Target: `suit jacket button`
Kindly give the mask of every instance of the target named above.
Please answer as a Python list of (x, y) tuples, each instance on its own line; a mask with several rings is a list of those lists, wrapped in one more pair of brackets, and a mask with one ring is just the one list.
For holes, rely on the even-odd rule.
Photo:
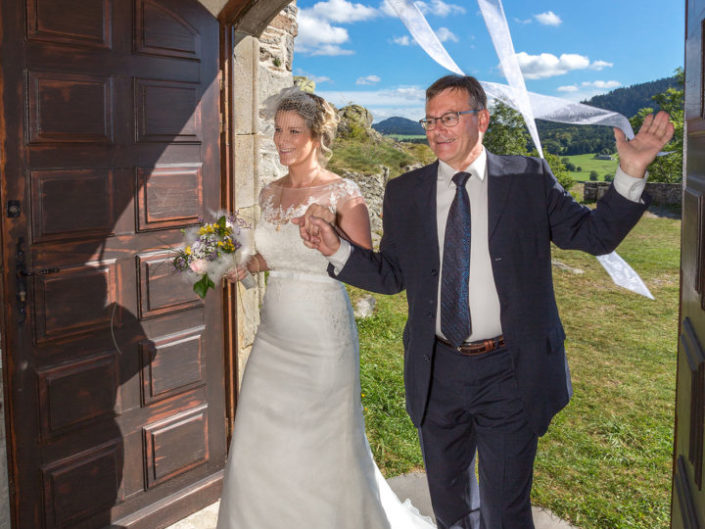
[(426, 354), (424, 356), (424, 360), (427, 362), (431, 361), (430, 360), (430, 356)]
[(433, 268), (435, 269), (432, 269), (431, 274), (434, 278), (435, 277), (439, 274), (438, 273), (437, 269)]
[(428, 318), (430, 319), (434, 319), (435, 315), (434, 314), (429, 312), (427, 315)]

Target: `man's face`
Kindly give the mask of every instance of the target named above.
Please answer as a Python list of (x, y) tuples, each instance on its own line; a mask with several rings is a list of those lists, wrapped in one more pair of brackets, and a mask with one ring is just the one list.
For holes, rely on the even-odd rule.
[[(429, 145), (437, 157), (458, 171), (463, 170), (482, 152), (482, 137), (489, 124), (489, 112), (483, 109), (475, 113), (459, 115), (459, 121), (456, 125), (449, 127), (444, 126), (439, 119), (435, 121), (435, 127), (425, 132)], [(426, 103), (426, 118), (438, 118), (448, 112), (454, 112), (472, 110), (468, 93), (462, 89), (448, 88), (435, 96)]]

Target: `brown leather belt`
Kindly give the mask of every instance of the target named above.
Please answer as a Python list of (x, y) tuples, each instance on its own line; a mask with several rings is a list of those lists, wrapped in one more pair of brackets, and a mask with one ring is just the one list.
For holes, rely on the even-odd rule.
[(493, 351), (504, 346), (505, 344), (503, 334), (494, 338), (465, 343), (458, 347), (453, 346), (450, 342), (440, 337), (436, 336), (436, 340), (464, 355), (469, 356), (481, 354)]

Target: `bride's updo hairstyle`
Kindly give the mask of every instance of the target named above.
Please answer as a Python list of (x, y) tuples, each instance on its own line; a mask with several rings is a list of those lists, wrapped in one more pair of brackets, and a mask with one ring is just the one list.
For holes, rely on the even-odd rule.
[(305, 92), (293, 86), (283, 92), (276, 106), (274, 117), (280, 112), (293, 111), (303, 118), (307, 126), (311, 132), (312, 138), (320, 142), (319, 163), (324, 167), (333, 154), (331, 149), (336, 133), (339, 119), (336, 111), (333, 106), (319, 96)]

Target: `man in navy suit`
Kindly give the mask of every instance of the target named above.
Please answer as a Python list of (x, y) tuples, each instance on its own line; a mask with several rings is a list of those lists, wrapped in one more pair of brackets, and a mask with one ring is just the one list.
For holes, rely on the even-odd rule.
[[(386, 188), (383, 210), (384, 234), (377, 253), (340, 239), (331, 226), (315, 216), (300, 225), (303, 241), (328, 257), (332, 277), (370, 291), (391, 294), (407, 289), (409, 315), (403, 336), (405, 355), (405, 380), (408, 411), (419, 432), (434, 511), (439, 529), (533, 529), (530, 494), (537, 439), (546, 432), (552, 417), (568, 403), (572, 390), (563, 344), (565, 336), (556, 305), (551, 274), (551, 243), (600, 255), (612, 252), (637, 222), (647, 206), (648, 197), (642, 197), (646, 168), (674, 133), (666, 112), (647, 117), (635, 138), (628, 142), (621, 131), (614, 130), (621, 163), (611, 186), (594, 210), (578, 204), (560, 185), (543, 159), (519, 156), (498, 156), (486, 151), (481, 143), (490, 121), (485, 92), (475, 78), (451, 75), (439, 79), (426, 91), (426, 118), (422, 120), (430, 146), (439, 159), (434, 163), (391, 180)], [(477, 513), (473, 459), (478, 450), (480, 507)]]

